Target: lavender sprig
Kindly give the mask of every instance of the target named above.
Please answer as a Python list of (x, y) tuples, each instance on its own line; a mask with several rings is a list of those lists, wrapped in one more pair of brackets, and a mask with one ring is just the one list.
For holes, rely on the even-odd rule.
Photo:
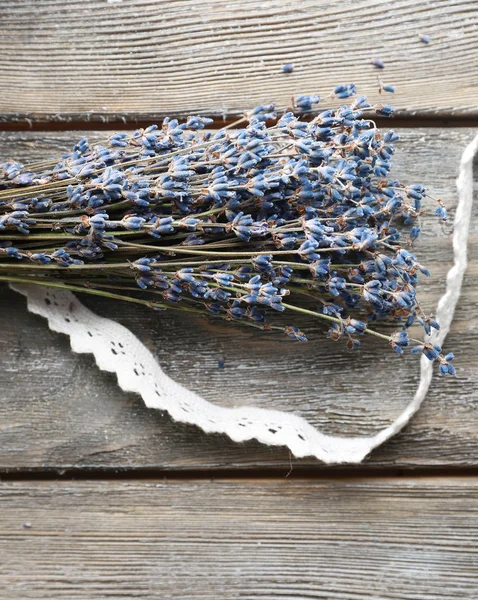
[[(417, 322), (427, 335), (440, 327), (432, 315), (425, 315), (416, 297), (418, 274), (430, 275), (409, 249), (421, 231), (422, 200), (428, 194), (421, 184), (405, 185), (389, 176), (397, 134), (392, 130), (380, 133), (370, 115), (391, 116), (394, 109), (387, 105), (370, 106), (363, 95), (349, 105), (311, 115), (310, 111), (321, 101), (318, 95), (303, 95), (293, 98), (291, 108), (283, 110), (278, 120), (274, 104), (258, 106), (233, 125), (211, 133), (202, 131), (212, 120), (191, 116), (183, 124), (174, 119), (130, 133), (117, 133), (93, 147), (85, 138), (59, 160), (24, 165), (10, 159), (0, 169), (0, 280), (60, 286), (149, 305), (159, 310), (168, 306), (212, 315), (266, 329), (281, 329), (294, 340), (305, 341), (307, 336), (295, 326), (282, 327), (268, 321), (277, 312), (298, 312), (330, 322), (329, 339), (343, 339), (350, 349), (360, 346), (359, 336), (367, 333), (385, 339), (399, 355), (413, 342), (413, 350), (439, 362), (441, 374), (454, 374), (451, 352), (444, 357), (441, 348), (408, 336), (407, 329)], [(396, 321), (401, 329), (390, 335), (377, 332), (368, 324), (381, 320)], [(341, 100), (356, 95), (354, 84), (339, 84), (331, 96)], [(443, 203), (438, 199), (436, 213), (442, 221), (447, 217)]]

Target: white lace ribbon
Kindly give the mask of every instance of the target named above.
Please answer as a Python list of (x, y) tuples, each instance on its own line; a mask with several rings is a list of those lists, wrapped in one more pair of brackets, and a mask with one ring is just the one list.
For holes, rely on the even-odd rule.
[[(237, 442), (256, 439), (265, 444), (287, 446), (296, 457), (313, 456), (326, 463), (359, 463), (372, 450), (400, 431), (417, 411), (426, 396), (432, 377), (433, 364), (422, 355), (419, 385), (413, 399), (391, 425), (370, 437), (346, 437), (324, 435), (300, 416), (281, 411), (250, 407), (227, 408), (213, 404), (178, 383), (165, 374), (150, 351), (127, 329), (114, 321), (97, 316), (83, 305), (71, 292), (34, 285), (11, 285), (11, 287), (27, 297), (29, 311), (47, 318), (51, 330), (69, 335), (73, 351), (77, 353), (93, 353), (99, 369), (117, 374), (119, 386), (125, 391), (139, 393), (147, 407), (165, 410), (177, 421), (198, 426), (206, 433), (224, 433)], [(449, 330), (460, 293), (467, 262), (467, 243), (473, 198), (473, 158), (478, 150), (478, 135), (467, 147), (462, 156), (457, 184), (458, 202), (454, 223), (453, 247), (454, 263), (447, 274), (446, 289), (437, 306), (436, 315), (441, 327), (428, 338), (432, 343), (442, 345)]]

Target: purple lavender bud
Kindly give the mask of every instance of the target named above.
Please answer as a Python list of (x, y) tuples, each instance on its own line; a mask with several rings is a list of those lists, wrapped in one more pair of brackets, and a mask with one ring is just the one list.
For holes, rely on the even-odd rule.
[(347, 98), (353, 96), (356, 92), (356, 88), (355, 84), (351, 83), (352, 84), (341, 84), (335, 87), (334, 91), (334, 95), (342, 99)]
[(255, 257), (252, 257), (251, 261), (254, 266), (255, 270), (265, 273), (269, 273), (273, 267), (271, 263), (273, 256), (271, 255), (260, 255)]
[(41, 264), (47, 264), (51, 262), (51, 258), (45, 254), (43, 253), (34, 253), (29, 256), (30, 260), (33, 262), (37, 262)]
[(307, 338), (305, 334), (296, 327), (292, 327), (288, 326), (284, 330), (287, 335), (293, 339), (300, 342), (306, 342)]
[(371, 61), (372, 65), (380, 69), (382, 69), (385, 67), (384, 63), (381, 59), (377, 58), (372, 58)]
[(126, 215), (121, 221), (121, 225), (126, 229), (130, 231), (140, 231), (145, 222), (145, 219), (141, 217), (130, 215)]
[[(190, 232), (192, 232), (196, 231), (196, 226), (201, 222), (200, 219), (195, 218), (191, 217), (187, 217), (180, 220), (179, 223), (180, 226)], [(174, 231), (173, 227), (170, 228)]]
[(189, 267), (190, 268), (184, 268), (180, 270), (176, 273), (176, 277), (180, 280), (183, 281), (190, 282), (194, 281), (194, 277), (193, 275), (194, 269)]
[(399, 140), (400, 139), (398, 134), (396, 134), (394, 130), (389, 130), (384, 134), (383, 138), (386, 143), (392, 143)]
[(219, 285), (227, 287), (234, 280), (234, 276), (232, 274), (224, 273), (215, 273), (213, 276), (214, 279)]
[(444, 206), (439, 206), (435, 211), (435, 213), (433, 213), (441, 219), (439, 220), (446, 221), (448, 216), (447, 211)]
[(302, 111), (308, 111), (312, 110), (312, 106), (320, 103), (320, 97), (314, 94), (312, 95), (301, 95), (297, 96), (293, 99), (294, 107), (299, 109)]
[(387, 117), (391, 117), (394, 113), (394, 109), (392, 106), (384, 104), (383, 104), (375, 106), (375, 110), (376, 114), (380, 116)]
[(386, 92), (391, 93), (395, 93), (395, 87), (391, 85), (385, 84), (383, 84), (381, 89)]
[(186, 123), (186, 128), (192, 130), (197, 131), (204, 128), (204, 127), (213, 123), (213, 119), (208, 118), (204, 117), (193, 116), (189, 116)]
[(412, 240), (416, 240), (419, 236), (421, 232), (421, 228), (417, 226), (415, 226), (411, 228), (410, 233), (410, 239)]
[(9, 247), (3, 250), (5, 253), (7, 257), (12, 258), (21, 259), (22, 257), (18, 248), (13, 247)]

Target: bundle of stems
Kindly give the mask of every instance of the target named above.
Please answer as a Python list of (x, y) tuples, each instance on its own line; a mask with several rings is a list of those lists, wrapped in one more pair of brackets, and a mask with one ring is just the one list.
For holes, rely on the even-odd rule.
[[(397, 135), (393, 130), (380, 132), (372, 115), (391, 116), (394, 110), (388, 105), (371, 106), (363, 95), (334, 110), (312, 111), (320, 97), (304, 95), (293, 98), (291, 107), (276, 111), (274, 104), (255, 107), (236, 122), (214, 132), (203, 130), (212, 120), (194, 116), (181, 123), (174, 119), (129, 133), (117, 133), (92, 146), (82, 138), (69, 153), (56, 160), (46, 160), (24, 165), (10, 158), (0, 169), (0, 280), (58, 287), (143, 304), (155, 309), (174, 308), (189, 313), (209, 314), (268, 331), (279, 329), (295, 340), (306, 341), (306, 335), (296, 327), (279, 325), (273, 318), (277, 312), (301, 313), (329, 322), (328, 336), (333, 340), (343, 339), (350, 349), (360, 346), (359, 337), (365, 333), (384, 339), (400, 355), (407, 347), (439, 362), (441, 374), (454, 374), (451, 352), (445, 356), (439, 347), (408, 336), (407, 329), (417, 321), (426, 333), (439, 326), (433, 316), (423, 313), (415, 292), (419, 274), (430, 274), (409, 250), (421, 231), (422, 200), (428, 193), (422, 184), (404, 185), (389, 175)], [(337, 85), (332, 95), (337, 100), (355, 96), (354, 84)], [(398, 330), (390, 335), (377, 331), (375, 321), (395, 321)], [(445, 221), (446, 207), (437, 199), (436, 216)]]

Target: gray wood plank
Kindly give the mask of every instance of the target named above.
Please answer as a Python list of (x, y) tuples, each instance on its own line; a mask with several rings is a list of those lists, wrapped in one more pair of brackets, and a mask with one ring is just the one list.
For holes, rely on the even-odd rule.
[(76, 599), (173, 598), (178, 600), (293, 599), (315, 598), (349, 600), (475, 600), (478, 587), (478, 483), (476, 478), (359, 479), (355, 480), (209, 481), (76, 481), (3, 483), (0, 487), (0, 599)]
[[(131, 118), (152, 115), (199, 113), (226, 117), (261, 103), (275, 101), (281, 106), (289, 104), (292, 94), (316, 92), (326, 95), (339, 83), (352, 80), (375, 100), (380, 100), (376, 77), (379, 72), (385, 82), (398, 86), (393, 102), (405, 115), (477, 116), (478, 46), (478, 4), (473, 0), (440, 0), (420, 4), (413, 0), (346, 0), (338, 3), (332, 0), (273, 0), (269, 1), (175, 0), (126, 0), (118, 2), (99, 0), (4, 0), (0, 41), (0, 105), (3, 121), (86, 119), (96, 121), (124, 116)], [(280, 72), (284, 63), (295, 63), (295, 71), (289, 75)], [(386, 66), (382, 72), (371, 64), (372, 58), (380, 58)], [(419, 40), (419, 33), (431, 36), (428, 45)]]
[[(219, 435), (208, 436), (193, 427), (172, 422), (168, 416), (145, 408), (138, 397), (120, 391), (113, 376), (98, 371), (91, 356), (72, 354), (67, 338), (49, 331), (44, 320), (26, 312), (25, 299), (2, 286), (0, 296), (0, 470), (83, 469), (213, 469), (276, 468), (285, 473), (290, 469), (288, 450), (277, 448), (271, 449), (254, 442), (238, 445)], [(329, 433), (364, 435), (385, 427), (399, 414), (414, 392), (417, 382), (418, 364), (414, 357), (400, 358), (374, 339), (364, 341), (361, 353), (352, 353), (324, 338), (324, 329), (317, 323), (299, 319), (298, 323), (310, 334), (311, 342), (303, 345), (220, 322), (197, 318), (185, 320), (172, 311), (158, 314), (141, 307), (84, 297), (84, 301), (100, 314), (113, 317), (134, 331), (155, 353), (166, 372), (212, 401), (229, 406), (246, 404), (294, 411)], [(436, 378), (424, 406), (405, 432), (372, 454), (368, 466), (470, 466), (478, 464), (477, 392), (478, 372), (478, 288), (478, 203), (475, 204), (469, 257), (470, 265), (453, 327), (446, 346), (457, 353), (458, 378), (446, 380)], [(427, 182), (433, 194), (443, 198), (453, 215), (455, 200), (455, 180), (460, 154), (475, 132), (468, 129), (411, 129), (401, 131), (403, 141), (395, 157), (396, 174), (406, 182)], [(431, 311), (443, 289), (445, 274), (451, 259), (451, 238), (439, 228), (434, 217), (425, 217), (425, 233), (416, 250), (433, 275), (422, 287), (423, 305)], [(81, 132), (39, 134), (31, 133), (1, 134), (0, 155), (32, 160), (61, 153)], [(292, 464), (320, 468), (316, 460), (306, 459)], [(225, 358), (225, 369), (218, 369), (219, 358)], [(104, 137), (102, 132), (91, 136)]]

